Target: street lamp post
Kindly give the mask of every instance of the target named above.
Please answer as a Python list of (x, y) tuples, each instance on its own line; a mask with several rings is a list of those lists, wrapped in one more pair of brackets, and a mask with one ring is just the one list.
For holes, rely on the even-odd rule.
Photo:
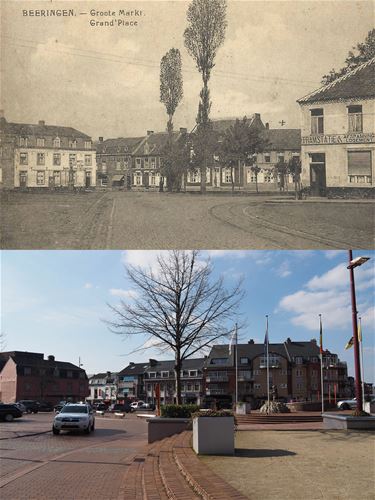
[(350, 275), (351, 302), (352, 306), (352, 318), (353, 338), (354, 354), (355, 376), (356, 409), (358, 413), (363, 412), (362, 397), (361, 374), (360, 363), (360, 358), (358, 336), (357, 311), (354, 275), (354, 268), (359, 266), (366, 262), (369, 259), (364, 257), (353, 259), (352, 249), (348, 251), (349, 259), (349, 263), (348, 267)]

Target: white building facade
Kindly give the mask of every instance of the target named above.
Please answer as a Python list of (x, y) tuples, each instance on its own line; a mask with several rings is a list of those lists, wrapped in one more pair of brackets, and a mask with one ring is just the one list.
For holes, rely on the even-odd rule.
[(357, 197), (369, 197), (373, 195), (375, 184), (375, 88), (374, 81), (375, 59), (372, 59), (338, 79), (306, 96), (298, 101), (301, 107), (302, 119), (302, 151), (301, 155), (302, 165), (302, 185), (310, 187), (311, 194), (317, 196), (341, 196), (353, 195)]
[(13, 142), (13, 171), (11, 175), (13, 181), (8, 187), (15, 188), (62, 188), (66, 187), (83, 188), (96, 187), (96, 154), (90, 137), (83, 133), (70, 127), (65, 127), (46, 125), (43, 120), (36, 124), (29, 124), (9, 123), (5, 121), (3, 125), (3, 133)]

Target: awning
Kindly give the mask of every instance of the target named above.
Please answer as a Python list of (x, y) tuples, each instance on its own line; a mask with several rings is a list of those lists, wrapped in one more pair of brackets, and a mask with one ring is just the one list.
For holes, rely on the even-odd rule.
[(124, 179), (124, 175), (118, 174), (119, 175), (114, 175), (112, 178), (112, 182), (120, 182)]

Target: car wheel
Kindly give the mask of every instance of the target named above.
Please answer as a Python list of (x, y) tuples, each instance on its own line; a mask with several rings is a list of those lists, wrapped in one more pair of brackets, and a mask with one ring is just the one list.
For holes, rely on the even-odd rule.
[(38, 410), (33, 411), (34, 414), (37, 414), (38, 412)]
[(52, 431), (54, 435), (58, 435), (60, 434), (60, 430), (54, 427), (53, 426)]
[(341, 407), (342, 410), (349, 410), (350, 408), (350, 406), (348, 404), (344, 403)]
[(26, 413), (29, 414), (33, 413), (32, 412), (30, 409), (26, 409)]
[(4, 418), (6, 420), (4, 421), (11, 422), (12, 422), (14, 418), (15, 417), (11, 414), (6, 414)]
[(89, 433), (90, 435), (91, 430), (91, 426), (89, 425), (84, 431), (84, 433), (88, 435)]
[(91, 429), (91, 431), (95, 431), (95, 423), (93, 422)]

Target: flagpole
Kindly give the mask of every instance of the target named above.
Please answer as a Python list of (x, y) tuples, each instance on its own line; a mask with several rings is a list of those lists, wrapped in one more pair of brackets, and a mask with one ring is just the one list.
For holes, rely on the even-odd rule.
[(268, 328), (268, 315), (266, 315), (266, 336), (267, 340), (266, 345), (267, 365), (267, 394), (268, 408), (267, 413), (269, 413), (270, 403), (270, 397), (269, 378), (269, 347)]
[(323, 350), (322, 331), (322, 321), (321, 314), (319, 314), (320, 324), (320, 352), (321, 372), (321, 401), (322, 413), (324, 413), (324, 390), (323, 371)]
[(362, 334), (361, 317), (359, 317), (358, 334), (358, 339), (360, 348), (361, 360), (361, 372), (362, 390), (362, 394), (363, 406), (364, 408), (365, 400), (364, 381), (364, 371), (363, 352)]
[(235, 381), (236, 385), (235, 392), (235, 411), (237, 411), (238, 395), (238, 352), (237, 348), (238, 342), (238, 327), (236, 322), (235, 327)]

